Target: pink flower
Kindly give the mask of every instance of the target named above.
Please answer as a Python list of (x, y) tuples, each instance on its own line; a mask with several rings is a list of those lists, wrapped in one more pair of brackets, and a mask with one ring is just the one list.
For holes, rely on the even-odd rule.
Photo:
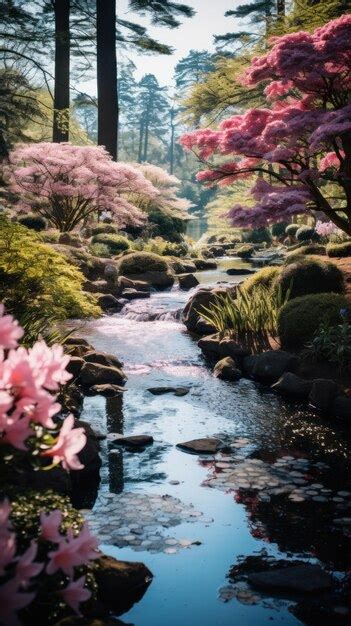
[(42, 386), (49, 390), (57, 390), (60, 384), (64, 384), (73, 377), (67, 372), (66, 368), (70, 360), (69, 356), (64, 354), (62, 345), (54, 345), (50, 347), (43, 341), (37, 341), (29, 351), (29, 360), (33, 369), (36, 373), (36, 376)]
[(79, 535), (76, 539), (79, 553), (84, 561), (85, 562), (98, 558), (98, 541), (96, 537), (91, 534), (87, 522), (85, 521)]
[(6, 568), (13, 560), (15, 556), (16, 550), (16, 541), (14, 533), (7, 532), (0, 535), (0, 576), (5, 575)]
[(74, 470), (81, 469), (84, 467), (80, 462), (77, 455), (84, 447), (86, 443), (86, 436), (83, 428), (73, 428), (74, 424), (74, 419), (73, 415), (69, 415), (64, 421), (58, 436), (56, 444), (51, 448), (42, 453), (42, 456), (53, 458), (53, 462), (57, 464), (61, 462), (64, 469), (68, 470), (72, 469)]
[(35, 596), (35, 593), (26, 593), (21, 591), (18, 581), (14, 578), (0, 586), (0, 623), (4, 626), (22, 626), (18, 618), (17, 612), (29, 605), (33, 600)]
[(60, 592), (66, 604), (72, 608), (76, 614), (80, 614), (79, 605), (83, 602), (87, 601), (91, 596), (91, 592), (85, 588), (85, 576), (82, 577), (72, 582), (64, 589)]
[(41, 563), (35, 563), (34, 560), (37, 554), (37, 550), (38, 548), (37, 543), (33, 540), (29, 548), (19, 557), (18, 556), (15, 574), (15, 578), (22, 587), (26, 587), (29, 583), (31, 579), (37, 576), (42, 570), (45, 564)]
[(41, 537), (46, 540), (55, 543), (59, 543), (62, 539), (62, 535), (60, 532), (60, 528), (62, 521), (62, 514), (60, 510), (56, 510), (47, 514), (44, 512), (40, 512)]
[(12, 348), (16, 348), (18, 344), (18, 340), (22, 337), (24, 333), (23, 329), (19, 326), (18, 322), (10, 315), (4, 315), (4, 305), (0, 303), (0, 348), (10, 349)]

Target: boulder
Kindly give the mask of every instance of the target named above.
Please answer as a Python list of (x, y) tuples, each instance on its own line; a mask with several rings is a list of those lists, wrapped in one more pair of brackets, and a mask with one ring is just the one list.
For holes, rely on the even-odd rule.
[(310, 393), (312, 385), (312, 381), (304, 379), (291, 372), (285, 372), (280, 378), (277, 382), (272, 385), (272, 389), (278, 393), (278, 394), (298, 399), (307, 399)]
[(336, 415), (335, 416), (343, 420), (348, 420), (351, 425), (351, 397), (345, 396), (337, 396), (334, 400), (331, 410), (332, 416)]
[(177, 444), (177, 448), (179, 448), (184, 451), (193, 453), (194, 454), (216, 454), (223, 446), (222, 442), (215, 438), (202, 438), (196, 439), (190, 441), (184, 442)]
[(111, 263), (107, 263), (104, 268), (104, 275), (105, 279), (109, 282), (115, 283), (117, 280), (118, 275), (118, 271), (117, 266)]
[(246, 357), (250, 355), (250, 350), (244, 347), (238, 343), (234, 340), (229, 338), (225, 338), (220, 341), (220, 352), (223, 357), (227, 357), (228, 356), (234, 359), (241, 359)]
[(192, 273), (196, 272), (197, 270), (196, 266), (194, 262), (188, 260), (182, 259), (181, 260), (177, 258), (178, 259), (173, 259), (170, 263), (171, 268), (175, 274)]
[(211, 358), (218, 356), (222, 356), (221, 345), (221, 339), (219, 334), (215, 332), (215, 334), (203, 337), (198, 342), (199, 347), (205, 355)]
[(120, 276), (117, 281), (118, 287), (119, 287), (123, 290), (124, 289), (133, 289), (139, 291), (150, 291), (150, 286), (147, 282), (139, 280), (132, 280), (124, 276)]
[(206, 335), (213, 334), (216, 332), (216, 328), (213, 326), (202, 317), (200, 317), (197, 322), (196, 324), (196, 328), (195, 332), (200, 335)]
[(111, 294), (103, 294), (98, 297), (98, 303), (102, 310), (106, 311), (107, 312), (118, 312), (123, 308), (123, 304), (116, 297)]
[(108, 294), (110, 292), (111, 288), (107, 281), (103, 280), (99, 280), (93, 281), (88, 280), (84, 282), (83, 286), (83, 290), (90, 293)]
[(236, 365), (235, 361), (230, 357), (225, 357), (216, 363), (214, 370), (214, 376), (220, 379), (230, 381), (236, 381), (240, 379), (242, 375), (241, 371)]
[(182, 314), (182, 320), (189, 331), (196, 332), (196, 326), (201, 316), (201, 312), (202, 308), (209, 308), (211, 304), (216, 303), (217, 297), (227, 293), (227, 289), (220, 288), (210, 289), (201, 288), (190, 298), (185, 307)]
[(95, 351), (91, 351), (86, 353), (84, 357), (84, 361), (89, 362), (96, 363), (107, 366), (111, 366), (121, 368), (123, 364), (116, 356), (109, 354)]
[(180, 289), (185, 290), (189, 290), (199, 285), (199, 281), (198, 280), (193, 274), (189, 273), (186, 274), (180, 274), (179, 273), (178, 278)]
[(325, 413), (329, 412), (332, 408), (334, 400), (338, 394), (339, 388), (336, 382), (332, 380), (328, 379), (316, 379), (312, 381), (312, 385), (311, 390), (309, 396), (309, 405), (315, 410), (319, 413)]
[(148, 388), (147, 391), (148, 391), (154, 395), (162, 395), (168, 393), (174, 393), (174, 395), (179, 396), (183, 396), (188, 394), (190, 390), (188, 387), (155, 387), (151, 388)]
[(72, 356), (66, 368), (68, 372), (72, 375), (74, 379), (78, 377), (83, 366), (85, 362), (83, 358)]
[(217, 268), (217, 263), (214, 261), (198, 258), (199, 259), (194, 259), (194, 264), (195, 266), (197, 271), (212, 270), (218, 269)]
[(68, 382), (70, 383), (61, 387), (60, 392), (58, 396), (58, 401), (61, 405), (63, 412), (68, 413), (72, 413), (75, 417), (79, 416), (82, 410), (84, 401), (84, 395), (74, 382)]
[(318, 565), (314, 565), (309, 563), (302, 564), (278, 569), (263, 571), (258, 573), (248, 574), (248, 580), (253, 586), (268, 590), (286, 591), (298, 593), (309, 593), (325, 591), (332, 587), (332, 577), (327, 573)]
[(79, 472), (73, 472), (72, 477), (73, 483), (77, 478), (79, 482), (94, 474), (95, 477), (99, 477), (99, 472), (101, 465), (101, 461), (99, 453), (100, 449), (99, 440), (89, 423), (79, 420), (75, 420), (75, 428), (83, 427), (87, 439), (86, 444), (83, 449), (79, 452), (78, 457), (84, 467)]
[(91, 387), (90, 387), (89, 391), (95, 394), (99, 394), (109, 398), (111, 397), (115, 397), (120, 396), (123, 392), (124, 394), (125, 389), (124, 389), (118, 385), (114, 384), (98, 384)]
[(152, 573), (143, 563), (119, 561), (110, 556), (101, 556), (97, 562), (97, 567), (94, 573), (97, 584), (97, 599), (114, 613), (118, 615), (130, 609), (133, 604), (141, 599), (153, 577)]
[(170, 288), (174, 283), (175, 279), (173, 273), (169, 270), (165, 271), (146, 271), (146, 272), (134, 275), (132, 274), (128, 277), (133, 281), (141, 280), (143, 282), (148, 284), (148, 285), (160, 290)]
[(233, 276), (241, 276), (253, 274), (255, 273), (255, 270), (246, 268), (230, 268), (226, 270), (226, 272), (227, 274)]
[(145, 291), (139, 290), (132, 288), (125, 288), (122, 293), (122, 297), (128, 300), (141, 299), (150, 298), (150, 291)]
[(81, 248), (83, 247), (83, 243), (80, 239), (79, 235), (76, 233), (64, 232), (59, 235), (58, 243), (62, 245), (66, 245), (71, 246), (77, 248)]
[(69, 337), (65, 339), (64, 344), (66, 346), (83, 346), (90, 349), (94, 349), (93, 348), (86, 339), (78, 337)]
[(119, 438), (114, 439), (114, 443), (118, 445), (135, 448), (143, 448), (148, 445), (151, 445), (154, 441), (153, 437), (149, 435), (133, 435), (131, 436), (122, 436)]
[(244, 360), (244, 371), (249, 376), (264, 382), (273, 382), (278, 380), (286, 372), (292, 372), (297, 368), (298, 362), (297, 357), (290, 353), (280, 350), (270, 350), (260, 354), (248, 356)]
[(86, 362), (81, 370), (80, 377), (82, 383), (90, 387), (94, 385), (112, 383), (112, 384), (121, 385), (125, 384), (127, 377), (121, 369), (117, 367), (107, 366), (91, 362)]

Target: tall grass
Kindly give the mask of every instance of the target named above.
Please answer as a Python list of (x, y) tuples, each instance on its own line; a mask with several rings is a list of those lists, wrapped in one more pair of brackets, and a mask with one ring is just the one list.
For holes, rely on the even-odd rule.
[(273, 290), (262, 286), (258, 286), (249, 293), (243, 288), (238, 287), (235, 296), (229, 294), (218, 296), (215, 303), (208, 307), (201, 307), (199, 314), (214, 327), (222, 337), (230, 337), (255, 350), (270, 346), (270, 338), (277, 338), (277, 321), (280, 310), (288, 300), (290, 295), (290, 289), (284, 296), (280, 287)]

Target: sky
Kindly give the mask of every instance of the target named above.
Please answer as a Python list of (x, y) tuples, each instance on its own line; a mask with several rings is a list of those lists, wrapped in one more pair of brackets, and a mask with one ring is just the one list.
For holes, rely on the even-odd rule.
[[(136, 78), (140, 79), (144, 74), (149, 73), (155, 74), (161, 85), (171, 85), (175, 66), (180, 59), (187, 55), (191, 49), (214, 51), (213, 35), (242, 29), (242, 22), (231, 17), (225, 17), (224, 14), (227, 10), (236, 8), (239, 4), (243, 4), (244, 0), (181, 0), (196, 10), (196, 15), (192, 18), (184, 18), (180, 27), (176, 29), (169, 29), (161, 27), (150, 26), (149, 20), (128, 10), (128, 0), (117, 0), (117, 9), (121, 18), (137, 22), (147, 26), (150, 36), (174, 48), (174, 55), (141, 55), (129, 51), (127, 55), (136, 65)], [(95, 95), (95, 81), (90, 81), (80, 86), (81, 90)], [(120, 57), (127, 53), (120, 53)]]

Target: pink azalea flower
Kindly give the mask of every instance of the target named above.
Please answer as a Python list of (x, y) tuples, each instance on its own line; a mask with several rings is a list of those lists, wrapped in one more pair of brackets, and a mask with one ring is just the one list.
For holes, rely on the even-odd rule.
[(18, 344), (18, 340), (23, 336), (24, 332), (16, 320), (14, 320), (13, 316), (4, 314), (4, 305), (0, 303), (0, 348), (10, 349), (12, 348), (16, 348)]
[(69, 415), (64, 421), (58, 436), (56, 444), (51, 448), (42, 453), (42, 456), (53, 458), (53, 462), (57, 464), (61, 462), (64, 469), (68, 470), (72, 469), (74, 470), (81, 469), (84, 467), (80, 462), (77, 455), (84, 447), (86, 443), (86, 436), (83, 428), (73, 428), (74, 424), (74, 419), (73, 415)]
[(55, 510), (47, 514), (44, 512), (40, 512), (41, 537), (46, 540), (55, 543), (59, 543), (62, 539), (62, 535), (60, 532), (60, 526), (62, 522), (62, 514), (60, 510)]
[(47, 346), (44, 341), (37, 341), (29, 351), (29, 361), (37, 375), (41, 385), (47, 389), (52, 390), (57, 390), (60, 384), (64, 384), (73, 377), (65, 370), (70, 360), (69, 356), (64, 354), (62, 345), (55, 345), (51, 347)]
[(85, 576), (82, 577), (72, 582), (64, 589), (60, 592), (66, 604), (72, 608), (76, 614), (80, 614), (79, 607), (80, 603), (87, 601), (91, 596), (91, 592), (85, 588)]
[(30, 545), (30, 546), (17, 560), (15, 578), (19, 584), (23, 587), (27, 586), (32, 578), (36, 577), (42, 570), (45, 564), (42, 563), (34, 562), (35, 556), (36, 558), (38, 548), (37, 543), (33, 540)]
[(84, 564), (86, 561), (82, 559), (82, 557), (79, 552), (80, 546), (76, 538), (73, 537), (72, 529), (68, 529), (66, 538), (62, 538), (56, 550), (49, 552), (48, 556), (50, 560), (46, 568), (47, 574), (51, 575), (55, 573), (56, 571), (61, 570), (69, 577), (73, 577), (74, 567)]
[(19, 582), (14, 578), (0, 586), (0, 623), (4, 626), (22, 626), (17, 615), (18, 611), (29, 605), (33, 600), (35, 596), (35, 593), (27, 593), (20, 591)]
[(97, 550), (98, 550), (98, 541), (95, 536), (91, 535), (90, 530), (86, 521), (85, 521), (79, 535), (76, 539), (78, 543), (78, 550), (84, 562), (98, 558), (99, 554)]
[(14, 420), (11, 416), (7, 421), (6, 429), (2, 436), (2, 443), (7, 443), (20, 450), (27, 450), (26, 441), (33, 432), (29, 424), (29, 416), (20, 419)]

